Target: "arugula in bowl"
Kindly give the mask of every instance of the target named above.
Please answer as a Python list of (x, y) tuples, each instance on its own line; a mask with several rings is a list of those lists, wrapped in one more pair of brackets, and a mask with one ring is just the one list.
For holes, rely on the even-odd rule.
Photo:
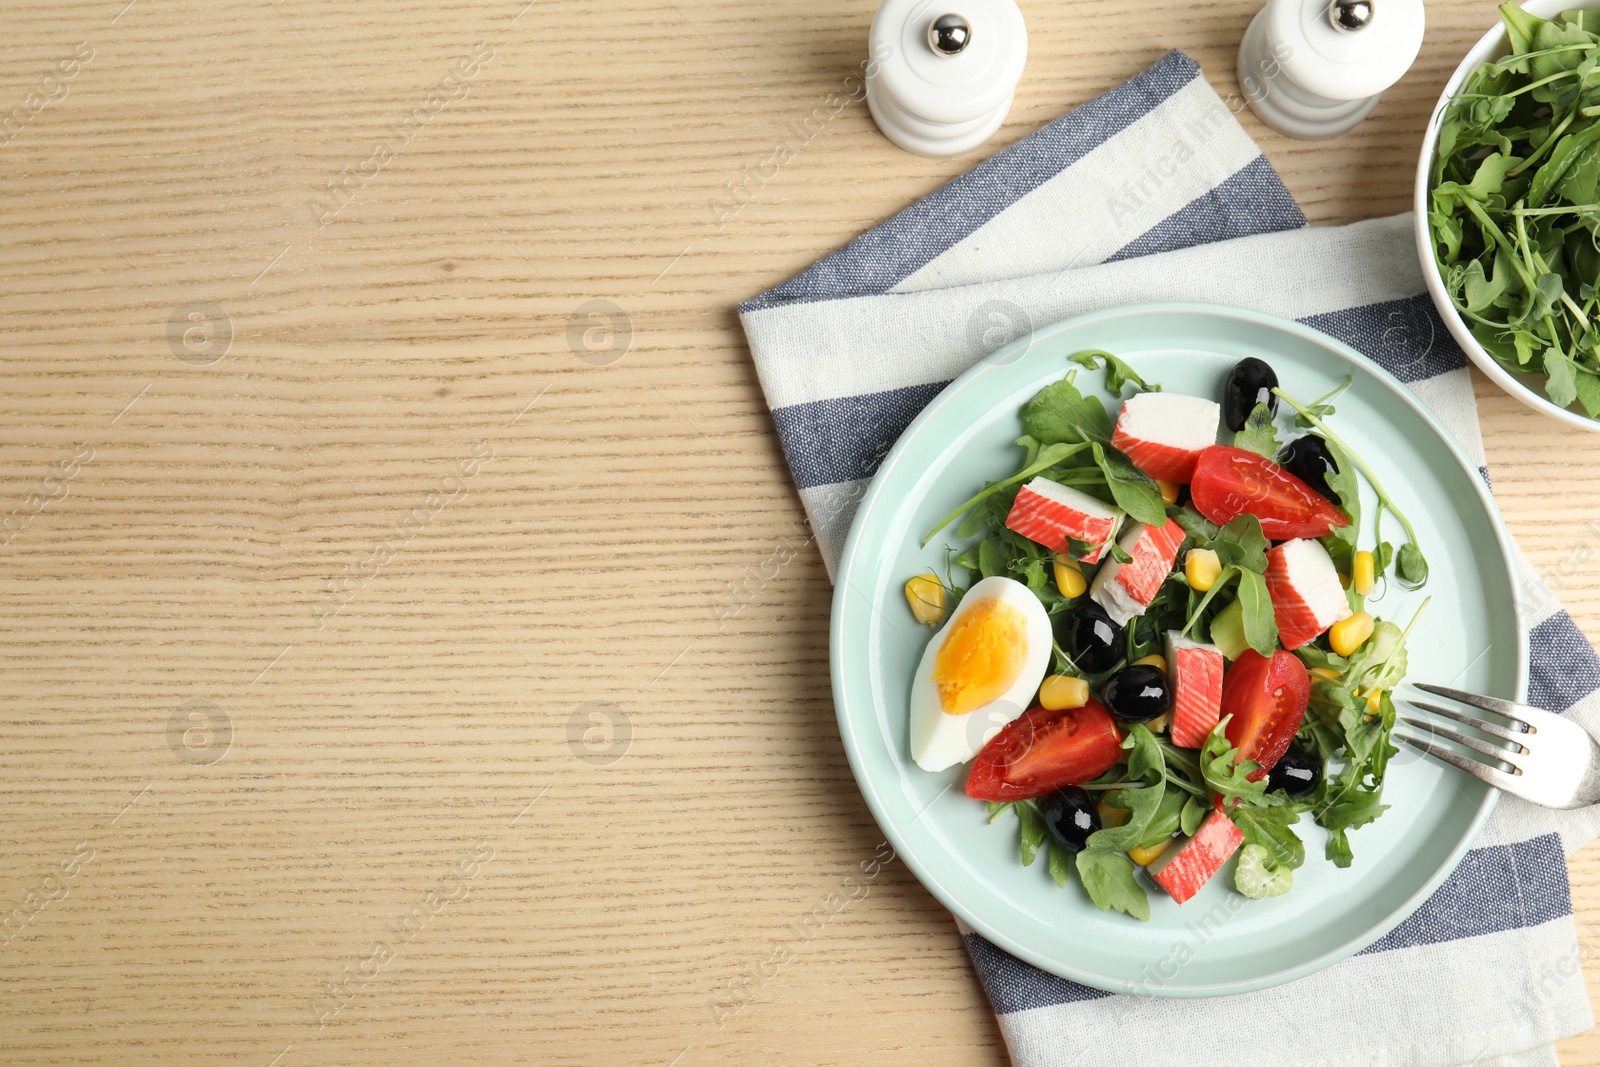
[(1500, 7), (1511, 52), (1480, 67), (1446, 108), (1440, 121), (1428, 215), (1439, 271), (1456, 310), (1482, 348), (1509, 370), (1545, 376), (1545, 394), (1560, 408), (1579, 402), (1590, 417), (1600, 416), (1600, 11), (1570, 11), (1549, 22), (1508, 3)]

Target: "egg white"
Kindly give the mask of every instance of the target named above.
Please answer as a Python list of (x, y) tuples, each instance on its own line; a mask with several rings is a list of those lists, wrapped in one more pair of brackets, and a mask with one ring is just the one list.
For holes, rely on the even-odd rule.
[[(1005, 577), (990, 577), (973, 584), (955, 611), (929, 642), (913, 680), (910, 695), (910, 749), (915, 762), (925, 771), (936, 772), (972, 759), (1004, 726), (1026, 711), (1046, 672), (1052, 650), (1052, 634), (1048, 614), (1040, 601), (1025, 585)], [(1015, 608), (1023, 614), (1025, 651), (1023, 667), (1014, 682), (1000, 697), (965, 714), (955, 715), (944, 713), (933, 677), (935, 661), (949, 631), (971, 606), (991, 597)]]

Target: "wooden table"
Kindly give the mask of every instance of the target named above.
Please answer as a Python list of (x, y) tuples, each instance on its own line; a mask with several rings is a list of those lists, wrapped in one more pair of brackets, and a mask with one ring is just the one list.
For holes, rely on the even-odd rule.
[[(0, 84), (0, 297), (6, 345), (0, 406), (1, 905), (22, 910), (0, 945), (0, 1059), (12, 1064), (419, 1064), (1002, 1063), (1005, 1053), (949, 917), (898, 863), (873, 864), (880, 837), (854, 786), (835, 731), (825, 653), (829, 587), (782, 461), (732, 308), (968, 167), (979, 157), (933, 162), (894, 149), (852, 101), (775, 169), (763, 163), (863, 59), (870, 4), (682, 0), (462, 2), (7, 0)], [(1027, 2), (1032, 56), (999, 148), (1181, 46), (1225, 97), (1252, 0), (1210, 4)], [(1600, 439), (1538, 417), (1478, 380), (1494, 490), (1516, 535), (1592, 637), (1600, 633)], [(1420, 126), (1451, 65), (1495, 16), (1490, 4), (1433, 3), (1423, 57), (1360, 130), (1330, 144), (1291, 143), (1241, 115), (1315, 224), (1405, 211)], [(1572, 863), (1584, 944), (1599, 946), (1600, 853), (1590, 848)], [(1600, 1038), (1564, 1042), (1564, 1064), (1600, 1064)]]

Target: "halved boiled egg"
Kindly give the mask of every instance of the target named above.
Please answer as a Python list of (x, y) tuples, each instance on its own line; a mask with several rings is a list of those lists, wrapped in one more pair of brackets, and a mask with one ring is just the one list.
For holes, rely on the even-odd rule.
[(912, 684), (910, 699), (910, 750), (918, 766), (934, 773), (969, 760), (1002, 728), (1025, 711), (1044, 677), (1052, 650), (1052, 632), (1043, 603), (1024, 585), (1006, 577), (982, 578), (969, 589), (950, 618), (929, 643)]

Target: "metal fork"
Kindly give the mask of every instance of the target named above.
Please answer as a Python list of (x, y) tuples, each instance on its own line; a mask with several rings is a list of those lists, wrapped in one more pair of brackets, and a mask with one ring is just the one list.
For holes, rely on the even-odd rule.
[[(1401, 722), (1430, 735), (1423, 739), (1396, 731), (1394, 737), (1500, 789), (1549, 808), (1576, 808), (1600, 801), (1600, 744), (1580, 725), (1550, 712), (1510, 701), (1417, 682), (1417, 689), (1509, 719), (1509, 727), (1458, 709), (1407, 699), (1416, 707), (1475, 728), (1504, 744), (1420, 719), (1401, 716)], [(1482, 761), (1436, 743), (1431, 738), (1448, 740), (1490, 758), (1494, 763)]]

